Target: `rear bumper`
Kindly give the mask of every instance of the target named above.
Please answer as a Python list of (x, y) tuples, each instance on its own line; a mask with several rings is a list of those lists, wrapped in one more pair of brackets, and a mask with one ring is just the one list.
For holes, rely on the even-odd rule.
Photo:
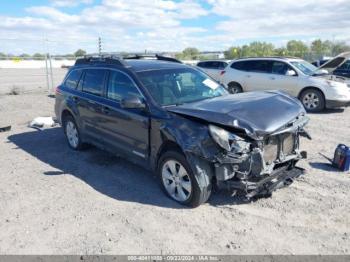
[(304, 169), (297, 167), (290, 167), (292, 168), (282, 167), (284, 168), (277, 169), (271, 174), (260, 179), (251, 179), (241, 180), (237, 179), (237, 180), (233, 179), (225, 181), (220, 181), (218, 185), (221, 188), (244, 191), (246, 193), (245, 195), (248, 199), (255, 196), (271, 194), (274, 191), (278, 189), (288, 185), (292, 183), (294, 179), (304, 174)]
[(350, 100), (346, 101), (336, 100), (326, 100), (326, 108), (337, 108), (350, 106)]

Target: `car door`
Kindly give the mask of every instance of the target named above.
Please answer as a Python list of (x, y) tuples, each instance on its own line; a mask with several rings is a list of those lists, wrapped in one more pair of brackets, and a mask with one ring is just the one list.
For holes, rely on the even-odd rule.
[(297, 96), (300, 90), (299, 91), (298, 84), (298, 75), (296, 71), (288, 64), (282, 61), (271, 61), (272, 65), (271, 69), (271, 73), (269, 77), (269, 81), (268, 85), (270, 90), (282, 90), (288, 93), (293, 96)]
[(103, 143), (103, 137), (100, 122), (102, 114), (102, 106), (103, 96), (102, 98), (105, 83), (107, 75), (107, 70), (101, 69), (84, 69), (84, 73), (82, 79), (79, 83), (79, 87), (81, 95), (73, 98), (74, 99), (78, 109), (80, 117), (80, 121), (84, 135), (86, 135), (93, 138), (95, 142), (99, 143)]
[(130, 109), (122, 108), (121, 104), (121, 100), (131, 95), (137, 96), (144, 100), (143, 96), (132, 79), (124, 72), (117, 70), (109, 70), (108, 84), (106, 86), (106, 90), (102, 108), (101, 127), (103, 131), (104, 138), (107, 142), (107, 146), (112, 150), (127, 154), (132, 157), (131, 160), (136, 160), (138, 163), (148, 159), (149, 135), (149, 115), (147, 109)]
[(244, 64), (242, 70), (244, 71), (243, 78), (243, 89), (246, 91), (250, 91), (267, 90), (271, 89), (269, 85), (271, 81), (271, 61), (267, 60), (246, 60), (248, 61), (244, 61)]

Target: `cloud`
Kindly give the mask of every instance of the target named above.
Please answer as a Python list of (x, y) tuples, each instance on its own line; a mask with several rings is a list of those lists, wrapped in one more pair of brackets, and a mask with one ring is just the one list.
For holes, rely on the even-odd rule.
[(344, 36), (350, 34), (350, 6), (348, 0), (335, 0), (331, 1), (327, 0), (305, 0), (301, 1), (289, 0), (279, 1), (281, 0), (271, 0), (267, 1), (257, 0), (253, 1), (223, 0), (208, 0), (208, 3), (212, 5), (212, 12), (217, 15), (226, 17), (226, 21), (219, 22), (216, 26), (216, 29), (236, 36), (237, 39), (252, 38), (296, 37), (303, 37), (316, 36), (332, 38), (332, 35)]
[[(159, 51), (179, 51), (188, 46), (195, 46), (203, 50), (216, 50), (225, 49), (230, 45), (248, 42), (255, 40), (262, 41), (273, 41), (278, 44), (294, 38), (304, 40), (310, 40), (318, 37), (332, 39), (347, 39), (350, 32), (350, 6), (347, 0), (306, 0), (302, 1), (288, 0), (251, 0), (247, 1), (229, 0), (113, 0), (51, 0), (48, 5), (27, 7), (25, 16), (10, 16), (0, 12), (0, 34), (4, 40), (0, 42), (1, 51), (11, 51), (14, 47), (33, 52), (40, 52), (44, 47), (55, 53), (68, 53), (80, 48), (86, 49), (90, 52), (96, 52), (97, 38), (102, 36), (104, 51), (141, 51), (145, 49)], [(49, 39), (48, 44), (43, 44), (43, 39)], [(18, 38), (7, 42), (5, 39)], [(38, 44), (34, 43), (38, 38)]]
[(93, 0), (52, 0), (50, 1), (52, 5), (52, 6), (57, 7), (73, 7), (77, 6), (81, 4), (92, 4), (93, 2)]

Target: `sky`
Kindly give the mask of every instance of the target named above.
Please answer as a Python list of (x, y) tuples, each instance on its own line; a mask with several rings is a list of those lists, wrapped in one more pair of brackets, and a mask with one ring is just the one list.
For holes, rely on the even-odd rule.
[(280, 46), (293, 39), (309, 42), (318, 38), (350, 42), (350, 7), (349, 0), (267, 0), (129, 0), (33, 0), (29, 1), (17, 0), (0, 0), (0, 52), (16, 54), (27, 53), (32, 54), (36, 52), (58, 54), (66, 54), (74, 52), (80, 47), (90, 53), (97, 52), (98, 48), (98, 37), (102, 38), (102, 49), (106, 52), (141, 52), (145, 50), (151, 51), (180, 51), (189, 46), (198, 48), (203, 51), (224, 50), (233, 45), (241, 45), (255, 41), (265, 41)]

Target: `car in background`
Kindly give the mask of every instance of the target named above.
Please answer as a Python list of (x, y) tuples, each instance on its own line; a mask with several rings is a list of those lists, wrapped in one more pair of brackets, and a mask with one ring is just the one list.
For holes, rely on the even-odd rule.
[(217, 81), (219, 81), (221, 72), (226, 68), (230, 61), (228, 60), (208, 60), (204, 61), (198, 62), (196, 66), (204, 72), (210, 76)]
[[(340, 65), (332, 71), (331, 72), (332, 74), (336, 76), (343, 77), (350, 79), (350, 60), (346, 60), (343, 64)], [(327, 63), (330, 59), (325, 59), (317, 61), (316, 61), (312, 63), (313, 65), (322, 67), (323, 65)]]
[(347, 61), (333, 71), (333, 75), (339, 76), (342, 77), (349, 78), (350, 80), (350, 60), (347, 60)]
[(262, 57), (238, 59), (230, 63), (225, 69), (221, 75), (220, 82), (232, 93), (263, 90), (281, 90), (300, 99), (306, 110), (312, 112), (317, 112), (321, 111), (325, 108), (336, 108), (350, 105), (350, 89), (343, 79), (339, 79), (329, 74), (327, 70), (331, 70), (342, 64), (350, 57), (350, 53), (344, 53), (318, 67), (318, 68), (306, 61), (299, 58), (287, 57)]
[(75, 151), (83, 148), (84, 143), (92, 144), (129, 160), (151, 170), (156, 173), (161, 187), (168, 196), (179, 203), (195, 207), (207, 201), (214, 186), (224, 189), (243, 192), (247, 198), (270, 195), (272, 191), (288, 185), (304, 172), (296, 166), (298, 161), (306, 157), (306, 152), (301, 151), (299, 146), (301, 137), (308, 137), (304, 127), (309, 120), (304, 109), (297, 99), (280, 92), (255, 92), (236, 95), (230, 95), (225, 88), (214, 81), (206, 74), (196, 68), (185, 65), (176, 59), (160, 56), (133, 56), (124, 58), (103, 55), (86, 57), (77, 60), (75, 66), (70, 68), (62, 84), (57, 87), (56, 94), (55, 110), (58, 121), (62, 126), (69, 146)]

